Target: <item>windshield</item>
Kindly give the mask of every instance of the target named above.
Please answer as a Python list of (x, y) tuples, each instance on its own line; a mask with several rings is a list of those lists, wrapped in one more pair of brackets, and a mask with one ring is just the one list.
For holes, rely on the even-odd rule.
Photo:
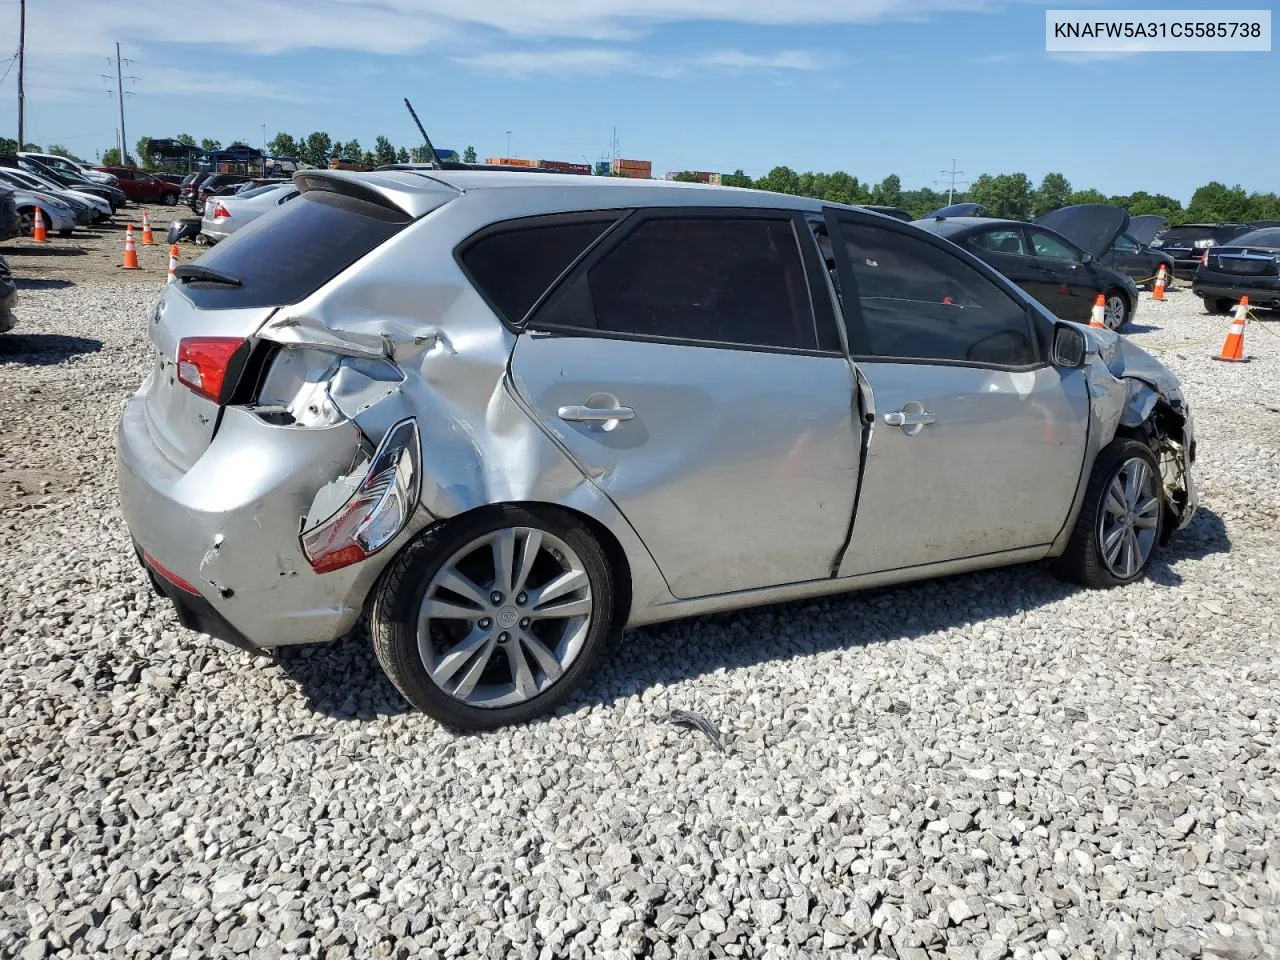
[(1231, 240), (1231, 247), (1257, 247), (1275, 249), (1280, 249), (1280, 228), (1265, 228), (1246, 233)]

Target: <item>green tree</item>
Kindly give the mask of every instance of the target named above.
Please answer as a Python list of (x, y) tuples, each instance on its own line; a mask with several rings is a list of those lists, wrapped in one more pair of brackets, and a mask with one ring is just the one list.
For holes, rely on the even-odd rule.
[(5, 137), (0, 137), (0, 154), (12, 156), (18, 152), (18, 144), (16, 139)]
[(114, 166), (137, 167), (134, 157), (125, 157), (122, 163), (120, 152), (118, 147), (112, 147), (103, 152), (101, 160), (101, 166)]
[(373, 152), (365, 151), (360, 157), (359, 162), (364, 166), (371, 169), (379, 165), (379, 161), (377, 157)]
[(755, 186), (759, 189), (788, 194), (799, 195), (800, 185), (800, 177), (795, 171), (786, 166), (780, 166), (772, 169), (762, 178), (756, 182)]
[(1062, 173), (1048, 173), (1043, 178), (1033, 197), (1032, 214), (1037, 216), (1062, 207), (1069, 205), (1071, 198), (1071, 187), (1069, 182)]
[(1188, 218), (1193, 222), (1237, 222), (1247, 220), (1250, 209), (1249, 197), (1240, 185), (1229, 188), (1216, 181), (1212, 181), (1196, 190), (1187, 209)]
[(196, 146), (197, 142), (193, 136), (188, 133), (180, 133), (175, 139), (177, 142), (186, 146)]
[(218, 140), (207, 138), (203, 138), (200, 142), (201, 149), (211, 152), (221, 149), (221, 142)]
[(35, 153), (45, 152), (39, 143), (25, 143), (22, 148), (22, 152), (37, 152)]
[(410, 156), (408, 152), (404, 147), (399, 147), (396, 152), (395, 163), (406, 164), (410, 162)]
[(391, 164), (396, 162), (396, 149), (386, 136), (378, 135), (376, 139), (373, 153), (376, 160), (376, 165), (382, 165)]
[(874, 204), (898, 207), (902, 205), (902, 191), (900, 178), (895, 174), (891, 174), (878, 184), (873, 187), (870, 194), (870, 202)]
[(743, 170), (739, 168), (732, 173), (722, 175), (721, 182), (723, 186), (750, 188), (754, 186), (752, 179), (746, 175)]
[(679, 182), (684, 182), (697, 183), (698, 179), (696, 173), (692, 171), (686, 170), (678, 173), (673, 177), (673, 180)]
[(1280, 219), (1280, 198), (1274, 193), (1254, 193), (1249, 195), (1249, 220), (1267, 220)]
[(300, 152), (300, 159), (314, 166), (321, 167), (327, 166), (332, 152), (332, 140), (328, 134), (320, 131), (314, 131), (306, 137), (304, 148)]
[(462, 154), (462, 161), (466, 163), (478, 163), (478, 157), (476, 149), (474, 146), (468, 145), (464, 150)]
[(141, 167), (146, 170), (151, 170), (155, 169), (155, 165), (151, 158), (150, 143), (150, 138), (146, 137), (141, 137), (136, 141), (135, 148), (136, 156), (141, 158)]
[(45, 152), (55, 155), (65, 157), (79, 163), (84, 163), (82, 159), (73, 153), (66, 147), (60, 144), (51, 144)]
[(1073, 191), (1069, 199), (1071, 205), (1091, 203), (1107, 203), (1107, 197), (1097, 190), (1090, 187), (1089, 189)]
[(301, 146), (290, 133), (279, 132), (267, 143), (267, 150), (270, 155), (280, 157), (298, 157), (302, 151)]
[(844, 171), (836, 171), (826, 177), (820, 198), (832, 202), (852, 205), (868, 202), (870, 194), (856, 177)]
[[(921, 218), (934, 211), (948, 205), (948, 198), (946, 194), (929, 188), (923, 188), (903, 192), (901, 206), (917, 219)], [(964, 195), (956, 194), (951, 202), (962, 202)]]
[(1108, 203), (1123, 207), (1132, 216), (1155, 215), (1162, 216), (1174, 224), (1185, 214), (1181, 204), (1177, 199), (1161, 194), (1150, 194), (1144, 191), (1139, 191), (1129, 196), (1115, 196), (1108, 198)]
[(358, 140), (354, 139), (344, 144), (340, 143), (335, 146), (335, 150), (339, 153), (342, 159), (352, 162), (360, 162), (363, 152)]
[(996, 175), (982, 174), (973, 183), (967, 193), (967, 201), (981, 203), (992, 217), (1026, 220), (1029, 216), (1032, 205), (1032, 190), (1030, 180), (1022, 173)]

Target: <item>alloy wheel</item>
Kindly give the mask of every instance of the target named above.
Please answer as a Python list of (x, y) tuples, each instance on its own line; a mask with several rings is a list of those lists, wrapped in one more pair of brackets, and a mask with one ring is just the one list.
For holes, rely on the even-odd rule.
[(481, 535), (453, 554), (437, 571), (425, 592), (418, 614), (417, 633), (418, 653), (431, 681), (450, 697), (474, 707), (495, 708), (521, 704), (545, 692), (561, 678), (580, 654), (590, 632), (593, 607), (590, 579), (580, 558), (564, 541), (546, 531), (528, 527), (509, 527)]
[(1154, 547), (1159, 521), (1160, 498), (1156, 492), (1156, 479), (1151, 466), (1145, 460), (1135, 457), (1124, 462), (1116, 471), (1107, 487), (1099, 520), (1099, 545), (1104, 565), (1113, 576), (1125, 580), (1133, 578), (1148, 560)]
[(1119, 330), (1124, 322), (1126, 311), (1125, 299), (1118, 294), (1112, 294), (1106, 299), (1104, 319), (1105, 325), (1112, 330)]

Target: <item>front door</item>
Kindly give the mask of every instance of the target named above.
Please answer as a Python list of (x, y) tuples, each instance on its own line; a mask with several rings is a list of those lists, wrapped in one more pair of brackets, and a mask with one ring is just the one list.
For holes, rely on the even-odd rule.
[(851, 539), (838, 571), (841, 577), (904, 568), (1050, 544), (1064, 526), (1084, 461), (1089, 412), (1087, 383), (1083, 371), (1059, 371), (1044, 360), (1049, 325), (976, 262), (950, 251), (938, 239), (850, 212), (827, 211), (829, 230), (843, 241), (834, 243), (851, 350), (869, 393), (870, 440)]
[(1090, 270), (1085, 267), (1083, 253), (1063, 239), (1041, 227), (1029, 226), (1027, 230), (1034, 254), (1046, 275), (1046, 282), (1057, 291), (1057, 303), (1051, 308), (1058, 317), (1078, 322), (1087, 322), (1096, 297), (1101, 291)]
[(688, 598), (830, 577), (848, 530), (858, 474), (861, 429), (854, 403), (852, 367), (841, 349), (821, 261), (809, 237), (803, 248), (797, 238), (805, 223), (787, 211), (642, 211), (604, 240), (531, 317), (512, 354), (512, 382), (521, 397), (589, 479), (614, 501), (649, 549), (675, 597)]

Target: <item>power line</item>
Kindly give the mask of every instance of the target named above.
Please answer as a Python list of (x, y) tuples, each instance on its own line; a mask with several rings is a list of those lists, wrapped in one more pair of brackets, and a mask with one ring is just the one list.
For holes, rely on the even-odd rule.
[(964, 186), (968, 186), (968, 181), (958, 180), (957, 177), (963, 176), (963, 171), (956, 170), (955, 165), (955, 159), (953, 158), (950, 170), (943, 170), (939, 172), (944, 176), (950, 179), (943, 180), (935, 180), (934, 183), (940, 185), (947, 184), (948, 188), (948, 205), (951, 205), (956, 187), (958, 183)]

